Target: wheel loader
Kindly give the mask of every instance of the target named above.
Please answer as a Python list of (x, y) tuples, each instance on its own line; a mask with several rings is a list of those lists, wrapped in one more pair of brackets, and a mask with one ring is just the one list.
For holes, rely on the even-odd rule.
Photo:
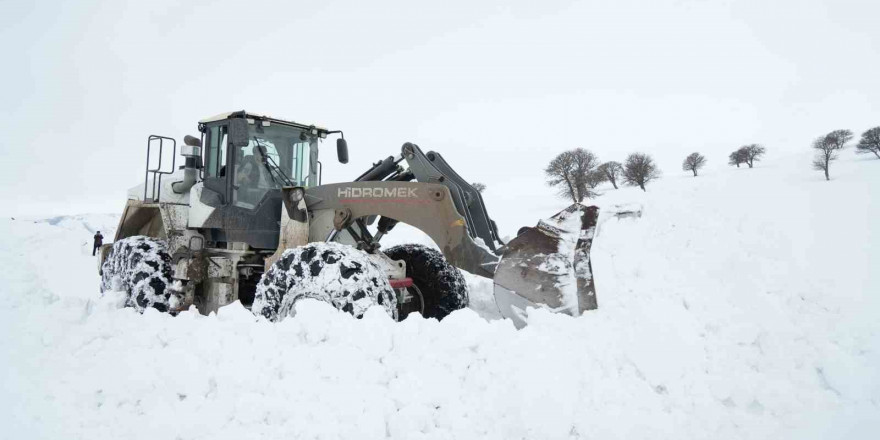
[[(589, 255), (599, 209), (576, 204), (533, 226), (521, 228), (516, 237), (504, 243), (488, 214), (480, 193), (454, 171), (438, 152), (424, 152), (414, 143), (404, 143), (399, 153), (378, 161), (351, 182), (322, 183), (321, 145), (329, 136), (336, 137), (337, 160), (348, 163), (348, 147), (343, 132), (238, 110), (198, 121), (199, 136), (186, 136), (179, 150), (184, 165), (177, 167), (178, 144), (173, 138), (154, 135), (148, 137), (144, 183), (130, 190), (113, 242), (101, 246), (99, 264), (103, 290), (126, 291), (128, 305), (175, 313), (193, 306), (205, 315), (235, 301), (274, 321), (295, 312), (292, 305), (301, 298), (317, 298), (359, 316), (369, 306), (380, 305), (399, 320), (414, 312), (440, 319), (453, 310), (467, 305), (467, 288), (458, 269), (494, 280), (494, 296), (501, 315), (513, 320), (518, 327), (526, 324), (528, 307), (541, 307), (575, 316), (598, 306)], [(398, 246), (384, 250), (379, 242), (401, 222), (425, 232), (440, 251), (422, 246)]]

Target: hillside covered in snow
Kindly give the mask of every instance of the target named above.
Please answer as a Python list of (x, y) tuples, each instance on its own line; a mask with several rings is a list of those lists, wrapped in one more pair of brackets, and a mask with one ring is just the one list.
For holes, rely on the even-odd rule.
[[(874, 438), (880, 427), (880, 276), (880, 160), (845, 154), (832, 170), (832, 182), (810, 169), (808, 154), (766, 160), (752, 169), (714, 166), (698, 177), (670, 170), (644, 193), (637, 188), (608, 189), (595, 201), (602, 209), (592, 255), (600, 308), (577, 319), (535, 310), (526, 329), (517, 330), (493, 310), (490, 281), (469, 276), (472, 308), (456, 312), (441, 322), (413, 316), (401, 323), (392, 322), (382, 310), (372, 310), (360, 321), (318, 302), (303, 302), (296, 317), (276, 324), (259, 319), (237, 304), (206, 318), (193, 312), (173, 317), (149, 310), (142, 315), (119, 307), (118, 297), (100, 297), (90, 237), (98, 228), (111, 238), (116, 215), (0, 219), (0, 335), (0, 422), (8, 438), (159, 439), (399, 438), (596, 439), (621, 438), (767, 439)], [(564, 201), (550, 199), (547, 187), (524, 196), (513, 181), (509, 193), (490, 187), (486, 205), (506, 235), (565, 206)], [(424, 240), (406, 233), (396, 241)]]

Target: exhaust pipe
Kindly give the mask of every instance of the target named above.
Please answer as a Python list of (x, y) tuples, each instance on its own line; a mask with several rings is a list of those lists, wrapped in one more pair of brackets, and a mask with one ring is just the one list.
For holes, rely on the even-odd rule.
[(182, 194), (188, 191), (196, 182), (198, 171), (198, 164), (197, 160), (201, 157), (201, 140), (190, 135), (186, 135), (184, 139), (184, 145), (181, 149), (181, 155), (185, 158), (184, 173), (184, 180), (172, 183), (172, 191), (178, 194)]

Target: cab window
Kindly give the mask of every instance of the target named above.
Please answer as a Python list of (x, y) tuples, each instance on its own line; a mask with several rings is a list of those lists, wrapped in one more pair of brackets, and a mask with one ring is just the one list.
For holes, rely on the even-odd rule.
[(208, 147), (206, 151), (205, 163), (204, 164), (206, 177), (220, 177), (225, 176), (227, 143), (227, 126), (222, 125), (211, 127), (208, 131)]

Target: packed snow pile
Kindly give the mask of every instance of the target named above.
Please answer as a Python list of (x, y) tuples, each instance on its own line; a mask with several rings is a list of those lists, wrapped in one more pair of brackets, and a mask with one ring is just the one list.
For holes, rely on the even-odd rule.
[[(395, 324), (382, 309), (372, 308), (359, 320), (317, 301), (300, 302), (295, 316), (276, 324), (233, 304), (208, 317), (187, 311), (174, 318), (151, 309), (140, 315), (116, 295), (99, 296), (97, 266), (91, 254), (91, 235), (98, 226), (110, 238), (108, 217), (86, 216), (45, 220), (0, 218), (0, 285), (4, 300), (0, 308), (0, 421), (8, 438), (276, 439), (281, 438), (490, 438), (505, 439), (534, 438), (749, 438), (874, 438), (880, 427), (880, 231), (880, 162), (845, 157), (836, 165), (831, 183), (808, 168), (809, 157), (762, 162), (756, 169), (708, 169), (698, 179), (670, 172), (643, 192), (637, 189), (608, 190), (597, 202), (602, 209), (591, 255), (600, 308), (577, 318), (536, 310), (522, 331), (492, 312), (491, 281), (469, 276), (472, 310), (460, 310), (441, 322), (413, 317)], [(504, 210), (529, 205), (495, 206), (487, 199), (491, 215), (506, 229)]]

